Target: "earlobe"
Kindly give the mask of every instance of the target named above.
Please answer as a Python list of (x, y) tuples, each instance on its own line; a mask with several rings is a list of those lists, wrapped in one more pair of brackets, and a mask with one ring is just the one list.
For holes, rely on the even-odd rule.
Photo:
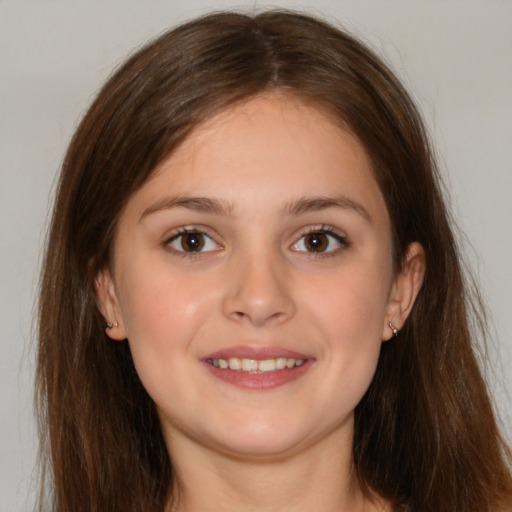
[(426, 268), (424, 248), (417, 242), (413, 242), (408, 247), (402, 268), (395, 277), (392, 287), (388, 304), (383, 330), (382, 340), (388, 340), (397, 336), (399, 332), (402, 328), (415, 302), (417, 296), (422, 286)]
[(127, 337), (121, 312), (118, 301), (113, 279), (109, 269), (105, 268), (98, 272), (95, 279), (95, 290), (98, 307), (105, 320), (105, 327), (107, 335), (114, 340), (122, 340)]

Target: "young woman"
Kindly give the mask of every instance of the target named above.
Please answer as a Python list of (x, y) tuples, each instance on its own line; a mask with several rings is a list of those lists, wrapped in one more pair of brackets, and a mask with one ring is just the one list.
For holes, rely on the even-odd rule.
[(52, 511), (313, 511), (504, 512), (512, 505), (510, 454), (499, 434), (488, 395), (473, 352), (471, 328), (481, 318), (478, 300), (470, 300), (423, 124), (406, 91), (380, 60), (352, 37), (318, 20), (291, 12), (267, 12), (253, 17), (229, 12), (207, 16), (172, 30), (133, 55), (105, 85), (78, 128), (63, 165), (44, 265), (41, 294), (38, 384), (42, 437)]

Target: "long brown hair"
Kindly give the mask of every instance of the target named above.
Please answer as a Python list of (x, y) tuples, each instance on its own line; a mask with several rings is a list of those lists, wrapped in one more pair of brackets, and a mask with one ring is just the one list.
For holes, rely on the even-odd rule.
[(214, 14), (192, 21), (168, 32), (132, 56), (106, 83), (77, 129), (63, 163), (43, 268), (39, 310), (39, 345), (37, 386), (42, 445), (52, 509), (59, 512), (103, 512), (109, 510), (161, 512), (169, 498), (173, 473), (153, 404), (137, 377), (127, 343), (110, 342), (95, 301), (94, 280), (98, 270), (108, 265), (115, 225), (128, 199), (198, 124), (228, 106), (269, 90), (282, 90), (321, 110), (351, 130), (360, 140), (372, 159), (375, 175), (385, 199), (393, 227), (395, 267), (399, 269), (409, 243), (419, 241), (425, 249), (427, 271), (424, 283), (412, 312), (399, 337), (383, 346), (374, 380), (356, 410), (353, 462), (362, 488), (368, 495), (375, 493), (391, 501), (397, 510), (415, 512), (495, 512), (506, 506), (512, 495), (510, 454), (498, 432), (492, 408), (475, 356), (470, 325), (485, 325), (478, 300), (470, 300), (425, 128), (409, 96), (388, 68), (357, 40), (321, 21), (298, 13), (272, 11), (253, 16), (231, 13)]

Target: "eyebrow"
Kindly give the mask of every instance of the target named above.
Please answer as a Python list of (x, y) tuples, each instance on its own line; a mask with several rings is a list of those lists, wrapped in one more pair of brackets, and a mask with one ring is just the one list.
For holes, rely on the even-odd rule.
[(333, 197), (325, 196), (320, 197), (300, 198), (300, 199), (288, 202), (285, 209), (290, 215), (298, 215), (309, 212), (320, 211), (331, 208), (340, 208), (346, 210), (352, 210), (358, 214), (371, 224), (373, 224), (373, 220), (368, 211), (363, 205), (356, 201), (345, 196), (339, 196)]
[[(204, 197), (177, 196), (164, 198), (147, 207), (140, 217), (139, 222), (148, 216), (157, 212), (167, 210), (178, 208), (182, 208), (201, 213), (212, 213), (224, 216), (232, 216), (234, 208), (232, 204), (222, 200)], [(346, 210), (352, 210), (358, 214), (371, 224), (373, 220), (364, 206), (358, 202), (350, 198), (344, 196), (328, 197), (321, 196), (319, 197), (307, 197), (287, 202), (285, 206), (285, 212), (291, 215), (297, 216), (305, 213), (325, 210), (331, 208), (340, 208)]]
[(197, 197), (178, 196), (174, 197), (167, 197), (158, 201), (146, 208), (140, 217), (139, 222), (143, 220), (146, 217), (160, 211), (178, 208), (182, 208), (197, 212), (210, 213), (226, 216), (231, 216), (233, 209), (232, 205), (225, 201), (203, 197)]

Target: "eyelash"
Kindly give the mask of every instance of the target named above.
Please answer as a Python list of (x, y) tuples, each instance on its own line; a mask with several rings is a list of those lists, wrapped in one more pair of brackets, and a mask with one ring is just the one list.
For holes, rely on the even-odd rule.
[(174, 254), (184, 258), (190, 258), (199, 257), (206, 252), (213, 252), (211, 251), (189, 251), (173, 248), (171, 244), (181, 238), (183, 244), (183, 236), (189, 234), (199, 235), (208, 239), (212, 242), (219, 248), (221, 247), (204, 229), (194, 226), (188, 226), (186, 227), (182, 227), (178, 229), (170, 236), (165, 238), (163, 245), (166, 250), (170, 251)]
[(319, 226), (315, 226), (302, 231), (297, 241), (291, 246), (293, 247), (300, 243), (306, 236), (311, 235), (319, 234), (334, 238), (340, 247), (326, 251), (303, 251), (295, 249), (298, 252), (305, 252), (310, 256), (324, 258), (333, 257), (339, 254), (340, 251), (346, 249), (351, 245), (346, 235), (342, 234), (334, 227), (326, 225), (321, 225)]
[[(292, 250), (310, 255), (310, 256), (323, 258), (336, 256), (340, 250), (348, 248), (350, 244), (346, 236), (342, 234), (332, 226), (321, 225), (311, 227), (301, 232), (296, 242), (291, 245)], [(187, 234), (196, 234), (205, 237), (215, 244), (218, 249), (222, 247), (202, 228), (194, 226), (180, 227), (177, 231), (163, 241), (163, 247), (181, 257), (188, 258), (199, 257), (206, 252), (213, 252), (214, 248), (207, 251), (190, 251), (175, 249), (171, 244)], [(300, 243), (309, 235), (317, 235), (315, 234), (324, 235), (333, 239), (341, 246), (336, 248), (328, 250), (316, 251), (301, 250), (294, 248)], [(328, 244), (332, 243), (328, 240)]]

